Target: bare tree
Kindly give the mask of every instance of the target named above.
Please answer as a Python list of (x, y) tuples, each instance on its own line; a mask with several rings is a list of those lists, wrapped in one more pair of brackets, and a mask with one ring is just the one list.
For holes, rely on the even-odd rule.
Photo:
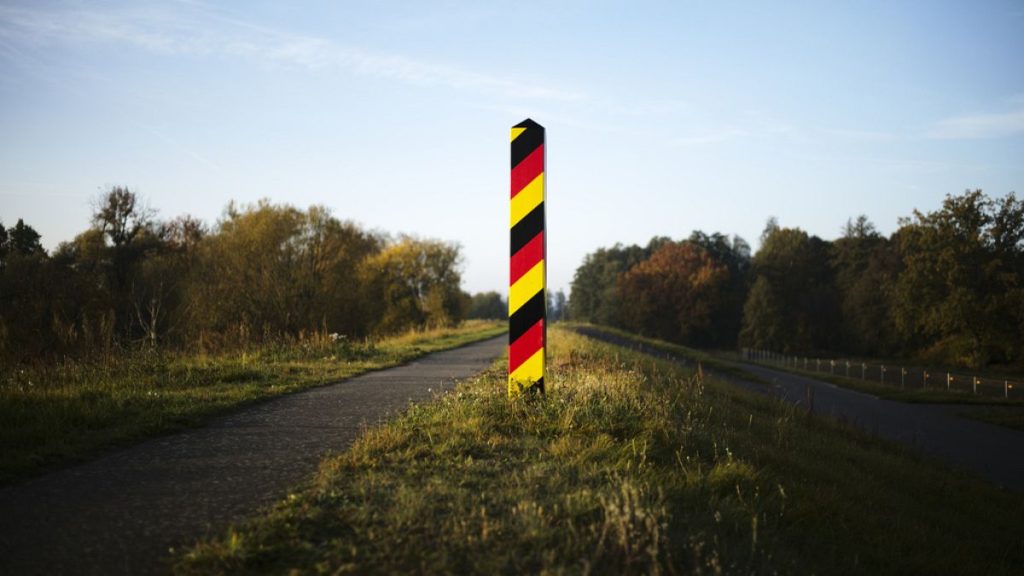
[(119, 247), (129, 244), (151, 221), (155, 212), (147, 207), (141, 206), (137, 194), (131, 191), (127, 187), (115, 186), (97, 200), (93, 217), (93, 224), (107, 236), (115, 247)]

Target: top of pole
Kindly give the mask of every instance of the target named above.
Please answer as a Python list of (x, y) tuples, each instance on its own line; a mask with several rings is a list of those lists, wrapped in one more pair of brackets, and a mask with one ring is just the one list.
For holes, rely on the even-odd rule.
[(520, 128), (524, 129), (531, 128), (538, 128), (543, 129), (543, 127), (536, 122), (531, 119), (532, 118), (527, 118), (512, 128)]
[(528, 118), (511, 128), (511, 166), (514, 168), (540, 146), (544, 144), (545, 131), (544, 127), (529, 118)]

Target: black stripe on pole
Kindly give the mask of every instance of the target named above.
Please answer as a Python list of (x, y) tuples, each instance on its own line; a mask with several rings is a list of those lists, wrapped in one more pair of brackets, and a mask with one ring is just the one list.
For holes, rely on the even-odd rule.
[(544, 128), (535, 122), (528, 119), (515, 126), (517, 128), (526, 128), (526, 130), (511, 142), (511, 167), (514, 168), (526, 158), (531, 153), (544, 143)]
[(509, 331), (509, 344), (513, 343), (517, 340), (534, 325), (540, 320), (544, 318), (546, 306), (545, 299), (545, 290), (540, 290), (518, 309), (514, 312), (510, 318)]
[(544, 207), (544, 203), (542, 202), (512, 227), (510, 235), (511, 245), (511, 250), (510, 255), (514, 255), (535, 237), (543, 231), (545, 223)]

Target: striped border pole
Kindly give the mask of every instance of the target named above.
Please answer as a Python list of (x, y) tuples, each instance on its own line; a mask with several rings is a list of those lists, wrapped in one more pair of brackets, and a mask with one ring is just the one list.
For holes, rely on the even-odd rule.
[(509, 303), (509, 367), (508, 392), (510, 399), (526, 391), (544, 392), (546, 291), (546, 273), (545, 268), (546, 248), (544, 235), (545, 165), (545, 129), (530, 118), (511, 128), (511, 183), (510, 234), (511, 246)]

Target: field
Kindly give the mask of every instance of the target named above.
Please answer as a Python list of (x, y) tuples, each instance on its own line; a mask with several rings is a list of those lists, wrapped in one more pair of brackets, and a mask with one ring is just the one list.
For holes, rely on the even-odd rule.
[(449, 348), (503, 333), (503, 323), (470, 321), (458, 328), (413, 332), (378, 341), (352, 342), (317, 333), (302, 339), (226, 354), (206, 355), (141, 352), (88, 362), (68, 362), (58, 366), (9, 369), (0, 376), (0, 482), (15, 480), (51, 467), (96, 455), (99, 450), (204, 422), (207, 418), (243, 404), (334, 381), (372, 370), (403, 363), (426, 353)]
[(749, 394), (676, 364), (552, 329), (547, 396), (507, 400), (503, 364), (432, 403), (412, 407), (398, 419), (367, 431), (352, 448), (323, 462), (318, 475), (273, 508), (182, 555), (176, 568), (181, 574), (320, 572), (324, 573), (645, 573), (1014, 574), (1024, 562), (1024, 541), (1019, 532), (1024, 499), (912, 455), (899, 448), (761, 396)]

